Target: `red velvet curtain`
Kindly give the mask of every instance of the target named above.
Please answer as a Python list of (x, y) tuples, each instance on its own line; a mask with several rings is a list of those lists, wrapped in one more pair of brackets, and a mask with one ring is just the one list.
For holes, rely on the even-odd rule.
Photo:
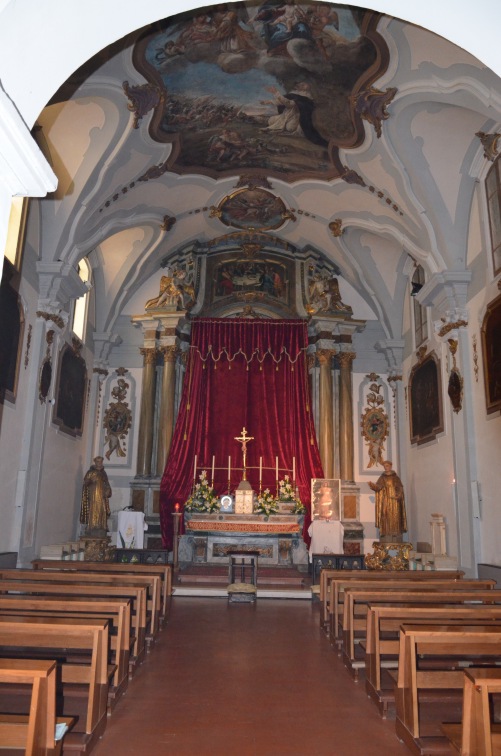
[(214, 486), (219, 495), (228, 492), (228, 470), (230, 466), (230, 491), (234, 491), (242, 478), (242, 446), (235, 439), (245, 427), (249, 436), (255, 437), (247, 444), (247, 477), (255, 491), (259, 491), (259, 464), (262, 457), (262, 489), (268, 488), (276, 495), (276, 460), (278, 456), (279, 480), (288, 474), (291, 479), (294, 459), (297, 485), (301, 500), (307, 508), (303, 533), (306, 541), (310, 517), (311, 492), (310, 483), (312, 477), (323, 477), (312, 414), (306, 362), (307, 332), (305, 321), (290, 320), (198, 319), (193, 321), (189, 354), (181, 401), (170, 452), (160, 489), (160, 510), (163, 542), (166, 548), (172, 549), (173, 518), (172, 514), (176, 501), (182, 506), (190, 494), (194, 480), (195, 456), (197, 461), (196, 478), (204, 468), (211, 481), (213, 456), (215, 461)]

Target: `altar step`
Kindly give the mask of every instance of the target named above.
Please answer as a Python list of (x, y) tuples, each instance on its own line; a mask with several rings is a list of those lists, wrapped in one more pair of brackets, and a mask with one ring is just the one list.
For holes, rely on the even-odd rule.
[[(227, 598), (228, 568), (223, 566), (201, 565), (190, 565), (181, 569), (174, 578), (173, 584), (174, 596), (200, 596), (220, 598)], [(257, 598), (290, 598), (312, 600), (311, 579), (309, 575), (292, 568), (282, 567), (260, 567), (257, 573)]]

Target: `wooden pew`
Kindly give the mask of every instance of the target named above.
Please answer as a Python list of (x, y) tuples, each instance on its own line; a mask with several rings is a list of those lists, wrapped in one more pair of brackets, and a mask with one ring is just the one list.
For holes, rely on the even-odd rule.
[(95, 572), (81, 572), (61, 570), (42, 571), (38, 570), (17, 568), (9, 570), (0, 569), (0, 579), (26, 581), (24, 580), (58, 583), (72, 583), (112, 585), (116, 586), (143, 585), (147, 587), (147, 602), (146, 607), (147, 619), (146, 638), (151, 645), (158, 631), (161, 590), (161, 584), (159, 575), (113, 574), (106, 574)]
[(129, 661), (131, 645), (131, 605), (129, 599), (122, 598), (92, 599), (69, 597), (62, 599), (46, 597), (35, 597), (28, 595), (0, 595), (0, 617), (25, 616), (31, 616), (44, 618), (61, 617), (69, 619), (80, 618), (104, 619), (110, 621), (110, 632), (109, 636), (111, 655), (111, 659), (116, 667), (108, 695), (108, 710), (110, 714), (117, 702), (127, 689), (129, 676)]
[(501, 661), (501, 626), (437, 625), (405, 625), (401, 628), (399, 650), (399, 663), (396, 694), (396, 734), (414, 754), (450, 754), (449, 742), (440, 728), (443, 721), (460, 723), (462, 710), (463, 666), (493, 665)]
[(330, 586), (331, 596), (330, 602), (332, 610), (330, 615), (329, 634), (332, 644), (342, 635), (343, 625), (345, 590), (363, 590), (379, 587), (382, 590), (402, 590), (406, 589), (413, 590), (438, 590), (445, 588), (450, 591), (459, 590), (493, 590), (497, 584), (495, 580), (464, 579), (459, 581), (446, 579), (442, 580), (425, 581), (405, 580), (394, 581), (380, 580), (373, 580), (369, 582), (362, 580), (355, 580), (345, 581), (341, 578), (336, 578), (331, 580)]
[(80, 572), (95, 572), (125, 574), (146, 574), (159, 575), (162, 582), (160, 616), (162, 620), (166, 619), (169, 607), (169, 600), (172, 594), (172, 566), (168, 564), (146, 564), (130, 563), (98, 562), (63, 560), (49, 560), (37, 559), (32, 561), (33, 569), (40, 570), (49, 570), (53, 569), (64, 570), (72, 570)]
[(30, 686), (29, 714), (19, 715), (0, 713), (0, 750), (21, 751), (28, 756), (57, 756), (61, 751), (62, 740), (55, 742), (55, 733), (56, 723), (71, 726), (74, 721), (70, 718), (56, 718), (56, 660), (0, 659), (0, 684), (23, 685)]
[(462, 724), (442, 724), (442, 730), (452, 745), (454, 751), (463, 756), (499, 756), (501, 752), (501, 725), (491, 723), (491, 695), (501, 694), (501, 669), (470, 668), (464, 671), (463, 703)]
[(345, 591), (345, 610), (343, 614), (343, 635), (342, 652), (344, 664), (357, 680), (359, 670), (365, 668), (365, 655), (357, 654), (356, 649), (362, 643), (366, 641), (367, 621), (367, 610), (368, 604), (378, 602), (400, 604), (411, 602), (415, 603), (442, 604), (460, 604), (468, 602), (489, 603), (501, 602), (501, 592), (490, 590), (478, 590), (473, 586), (466, 586), (462, 591), (459, 584), (452, 583), (442, 588), (427, 586), (420, 589), (402, 583), (402, 590), (387, 588), (374, 587), (374, 589), (350, 588)]
[[(97, 740), (105, 731), (107, 719), (108, 667), (108, 623), (102, 620), (74, 619), (71, 623), (53, 619), (49, 621), (25, 617), (19, 620), (0, 618), (0, 657), (40, 658), (44, 656), (57, 659), (60, 683), (56, 692), (56, 710), (58, 715), (75, 717), (75, 725), (65, 738), (65, 747), (88, 753)], [(7, 693), (3, 691), (0, 701), (9, 695), (9, 706), (15, 714), (15, 708), (24, 706), (22, 691)]]
[(394, 703), (394, 679), (388, 675), (385, 682), (385, 669), (398, 669), (399, 631), (402, 623), (423, 624), (439, 623), (439, 624), (460, 622), (467, 624), (501, 622), (501, 595), (497, 605), (487, 604), (449, 604), (444, 605), (416, 604), (369, 604), (367, 614), (367, 637), (365, 651), (365, 685), (367, 694), (377, 705), (381, 715), (385, 718), (389, 709)]
[(131, 599), (132, 655), (129, 662), (129, 670), (131, 675), (143, 660), (145, 655), (147, 587), (143, 585), (123, 585), (74, 583), (44, 582), (40, 581), (0, 580), (0, 595), (7, 594), (60, 597), (70, 601), (74, 598), (102, 598), (105, 602), (110, 597)]
[(409, 571), (395, 572), (379, 570), (335, 570), (323, 569), (320, 574), (320, 624), (322, 628), (328, 629), (329, 621), (330, 581), (334, 578), (339, 578), (361, 580), (378, 580), (383, 579), (389, 581), (409, 580), (410, 579), (419, 581), (423, 580), (427, 581), (451, 579), (452, 580), (459, 580), (463, 578), (464, 572), (459, 570), (447, 571)]

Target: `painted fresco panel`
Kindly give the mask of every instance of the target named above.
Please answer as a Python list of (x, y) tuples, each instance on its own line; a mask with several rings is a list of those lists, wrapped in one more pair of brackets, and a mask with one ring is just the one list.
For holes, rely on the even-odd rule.
[(191, 14), (184, 14), (162, 22), (136, 45), (134, 56), (135, 66), (163, 93), (149, 128), (154, 139), (175, 143), (169, 167), (180, 172), (196, 169), (212, 175), (235, 170), (259, 169), (274, 174), (293, 178), (316, 175), (326, 178), (341, 172), (336, 146), (353, 147), (362, 143), (364, 132), (361, 120), (349, 97), (385, 71), (388, 58), (386, 44), (375, 31), (378, 15), (368, 11), (325, 3), (283, 3), (278, 0), (267, 0), (259, 4), (243, 3), (213, 6)]

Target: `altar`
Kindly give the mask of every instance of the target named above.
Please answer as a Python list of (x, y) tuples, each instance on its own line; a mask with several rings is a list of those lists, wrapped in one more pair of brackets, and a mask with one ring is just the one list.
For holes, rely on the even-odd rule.
[(287, 566), (308, 564), (308, 555), (302, 536), (304, 516), (295, 514), (274, 514), (267, 516), (262, 514), (208, 513), (185, 512), (185, 533), (179, 540), (179, 563), (228, 564), (228, 555), (232, 552), (258, 552), (260, 565), (275, 565)]

